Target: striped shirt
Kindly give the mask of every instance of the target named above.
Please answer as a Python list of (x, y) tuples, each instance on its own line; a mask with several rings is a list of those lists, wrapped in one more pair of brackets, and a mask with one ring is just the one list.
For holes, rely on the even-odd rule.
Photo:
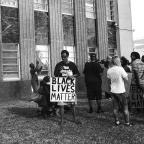
[(136, 72), (138, 76), (139, 82), (140, 85), (144, 85), (144, 64), (140, 59), (136, 59), (136, 60), (132, 62), (132, 84), (136, 84), (136, 78), (134, 72), (135, 71)]

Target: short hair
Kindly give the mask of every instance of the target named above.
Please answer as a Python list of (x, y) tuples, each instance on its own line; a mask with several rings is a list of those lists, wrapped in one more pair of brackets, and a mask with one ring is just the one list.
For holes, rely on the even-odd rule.
[(132, 52), (131, 55), (132, 57), (132, 55), (135, 56), (136, 59), (140, 59), (140, 54), (137, 52)]
[(118, 56), (114, 56), (113, 58), (112, 56), (112, 64), (117, 66), (121, 66), (121, 62), (119, 57)]
[(32, 63), (29, 64), (30, 68), (35, 68), (35, 65)]
[(127, 60), (123, 55), (121, 58), (121, 60), (123, 65), (125, 66), (125, 65), (129, 64), (128, 58)]
[(69, 52), (66, 50), (62, 50), (61, 53), (61, 55), (65, 53), (66, 53), (67, 56), (69, 56)]
[(94, 53), (90, 53), (89, 56), (90, 54), (90, 58), (95, 57), (96, 59), (96, 54)]

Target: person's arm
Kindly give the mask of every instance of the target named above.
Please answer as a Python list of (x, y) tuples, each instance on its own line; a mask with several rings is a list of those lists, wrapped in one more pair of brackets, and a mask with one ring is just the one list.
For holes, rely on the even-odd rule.
[(69, 76), (71, 78), (75, 78), (80, 76), (80, 74), (76, 65), (73, 63), (72, 67), (72, 71), (73, 75)]
[(123, 79), (128, 81), (128, 75), (124, 69), (122, 68), (124, 67), (121, 67), (122, 77)]
[(138, 73), (138, 65), (134, 63), (132, 66), (132, 70), (134, 75), (135, 81), (137, 86), (140, 86), (139, 78)]
[(104, 70), (104, 68), (102, 68), (102, 67), (98, 62), (98, 69), (100, 74), (102, 75), (102, 74)]
[(137, 86), (141, 86), (140, 85), (138, 74), (136, 70), (133, 70), (135, 78), (135, 83), (136, 81)]
[(59, 64), (58, 63), (55, 67), (54, 71), (54, 75), (55, 77), (59, 77), (61, 73), (60, 74), (61, 68)]
[(88, 63), (85, 63), (83, 73), (84, 75), (86, 72), (86, 64)]
[(107, 74), (107, 78), (110, 79), (109, 69), (108, 68)]

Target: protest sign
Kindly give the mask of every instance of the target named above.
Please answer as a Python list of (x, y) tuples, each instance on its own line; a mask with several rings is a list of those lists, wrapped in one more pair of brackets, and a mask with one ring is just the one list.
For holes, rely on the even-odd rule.
[(68, 77), (52, 77), (50, 81), (50, 101), (53, 102), (75, 102), (76, 100), (75, 85), (75, 79), (72, 79)]

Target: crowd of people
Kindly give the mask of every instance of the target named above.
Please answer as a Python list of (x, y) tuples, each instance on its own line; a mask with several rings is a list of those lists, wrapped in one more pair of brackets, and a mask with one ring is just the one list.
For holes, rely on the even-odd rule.
[[(115, 120), (115, 125), (120, 125), (120, 120), (118, 119), (118, 115), (120, 111), (123, 113), (126, 126), (132, 126), (132, 123), (130, 122), (129, 111), (131, 107), (129, 97), (136, 99), (138, 95), (143, 101), (144, 87), (144, 55), (140, 60), (140, 55), (136, 52), (132, 52), (130, 56), (131, 56), (131, 63), (124, 57), (119, 58), (118, 56), (112, 56), (114, 57), (109, 56), (104, 60), (98, 61), (96, 54), (90, 54), (90, 61), (85, 63), (83, 73), (85, 77), (85, 82), (87, 91), (87, 95), (89, 107), (89, 113), (95, 112), (93, 107), (95, 100), (97, 103), (97, 113), (101, 113), (104, 112), (101, 105), (102, 93), (103, 91), (106, 98), (112, 100), (113, 104), (113, 112)], [(72, 109), (72, 111), (74, 122), (78, 122), (75, 115), (75, 103), (60, 102), (54, 103), (50, 102), (50, 77), (46, 76), (40, 83), (40, 88), (38, 81), (38, 75), (42, 69), (37, 61), (36, 68), (33, 63), (30, 64), (31, 82), (32, 87), (34, 93), (37, 93), (43, 97), (38, 98), (40, 99), (35, 100), (42, 109), (42, 115), (58, 114), (61, 118), (60, 124), (63, 125), (63, 119), (65, 110)], [(54, 77), (63, 77), (76, 78), (80, 76), (80, 74), (76, 65), (76, 64), (68, 60), (69, 54), (68, 50), (62, 50), (61, 55), (62, 61), (56, 64), (54, 71)], [(127, 84), (130, 72), (132, 76), (129, 84)]]

